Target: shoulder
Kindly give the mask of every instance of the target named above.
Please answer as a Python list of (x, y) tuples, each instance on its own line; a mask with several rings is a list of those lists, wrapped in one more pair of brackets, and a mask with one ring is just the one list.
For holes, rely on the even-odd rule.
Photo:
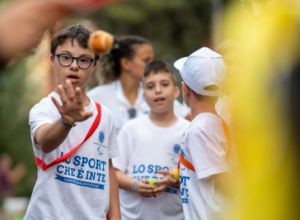
[(52, 95), (54, 97), (60, 102), (60, 99), (57, 93), (52, 92), (47, 96), (43, 98), (38, 102), (34, 105), (32, 107), (30, 110), (30, 114), (32, 114), (36, 112), (46, 111), (48, 112), (49, 110), (56, 109), (51, 99)]
[(132, 128), (135, 127), (145, 124), (148, 119), (149, 121), (148, 116), (149, 115), (144, 115), (137, 117), (128, 121), (124, 124), (124, 127)]
[(104, 96), (103, 97), (107, 96), (107, 93), (110, 92), (114, 92), (115, 82), (115, 81), (110, 83), (97, 86), (88, 91), (87, 94), (90, 97), (96, 99), (98, 97)]
[(111, 111), (104, 105), (98, 102), (93, 99), (92, 99), (95, 103), (100, 105), (101, 109), (101, 117), (105, 117), (111, 119), (112, 121), (113, 117)]
[(190, 129), (192, 133), (202, 132), (206, 133), (215, 132), (219, 132), (222, 127), (222, 123), (220, 118), (216, 115), (212, 113), (201, 113), (194, 118), (191, 123), (191, 129)]
[(143, 115), (141, 116), (140, 116), (136, 118), (130, 120), (126, 122), (123, 126), (121, 130), (131, 131), (132, 132), (134, 130), (142, 130), (140, 129), (144, 130), (147, 123), (149, 119), (148, 120), (148, 115)]
[(186, 119), (181, 117), (177, 117), (178, 119), (178, 123), (182, 126), (189, 126), (191, 122)]

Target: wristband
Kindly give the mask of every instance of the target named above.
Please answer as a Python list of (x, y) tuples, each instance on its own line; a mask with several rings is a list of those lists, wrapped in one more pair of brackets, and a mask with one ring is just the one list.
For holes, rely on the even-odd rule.
[(61, 123), (64, 127), (69, 129), (77, 125), (75, 123), (73, 124), (69, 124), (64, 121), (63, 117), (61, 117), (60, 120)]
[(137, 180), (135, 180), (132, 182), (131, 189), (133, 192), (137, 192), (139, 181)]

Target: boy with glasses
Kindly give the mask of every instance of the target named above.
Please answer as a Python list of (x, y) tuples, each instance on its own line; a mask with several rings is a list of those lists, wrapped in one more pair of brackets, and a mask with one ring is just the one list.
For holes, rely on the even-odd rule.
[(38, 169), (38, 178), (34, 188), (25, 218), (28, 219), (106, 219), (107, 215), (112, 219), (120, 219), (120, 214), (118, 196), (118, 187), (111, 159), (118, 154), (116, 135), (112, 117), (106, 108), (95, 102), (86, 95), (86, 85), (95, 67), (98, 58), (92, 50), (88, 48), (89, 31), (81, 25), (67, 27), (57, 33), (51, 41), (51, 60), (58, 84), (54, 91), (44, 98), (31, 109), (29, 120), (34, 153)]

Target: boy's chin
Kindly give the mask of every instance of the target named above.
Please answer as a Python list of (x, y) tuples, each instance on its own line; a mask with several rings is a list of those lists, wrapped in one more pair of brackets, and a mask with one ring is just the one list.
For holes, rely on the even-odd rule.
[(160, 115), (164, 114), (168, 114), (172, 112), (171, 108), (156, 108), (158, 109), (154, 109), (150, 110), (152, 111), (152, 113), (156, 114), (160, 114)]

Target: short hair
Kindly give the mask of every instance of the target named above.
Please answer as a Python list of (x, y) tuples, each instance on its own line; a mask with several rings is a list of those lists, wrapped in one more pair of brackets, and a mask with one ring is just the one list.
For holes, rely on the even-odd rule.
[[(63, 44), (69, 39), (71, 39), (72, 43), (76, 40), (80, 46), (84, 48), (88, 48), (88, 43), (91, 32), (91, 31), (82, 25), (71, 25), (61, 30), (54, 35), (51, 41), (50, 48), (51, 54), (55, 54), (57, 47)], [(96, 61), (99, 57), (96, 53), (95, 56)]]
[(145, 78), (152, 74), (159, 74), (157, 73), (162, 72), (169, 73), (171, 77), (174, 84), (175, 86), (177, 82), (177, 81), (176, 77), (170, 66), (165, 62), (161, 60), (155, 60), (146, 65), (144, 72), (144, 76), (143, 77)]

